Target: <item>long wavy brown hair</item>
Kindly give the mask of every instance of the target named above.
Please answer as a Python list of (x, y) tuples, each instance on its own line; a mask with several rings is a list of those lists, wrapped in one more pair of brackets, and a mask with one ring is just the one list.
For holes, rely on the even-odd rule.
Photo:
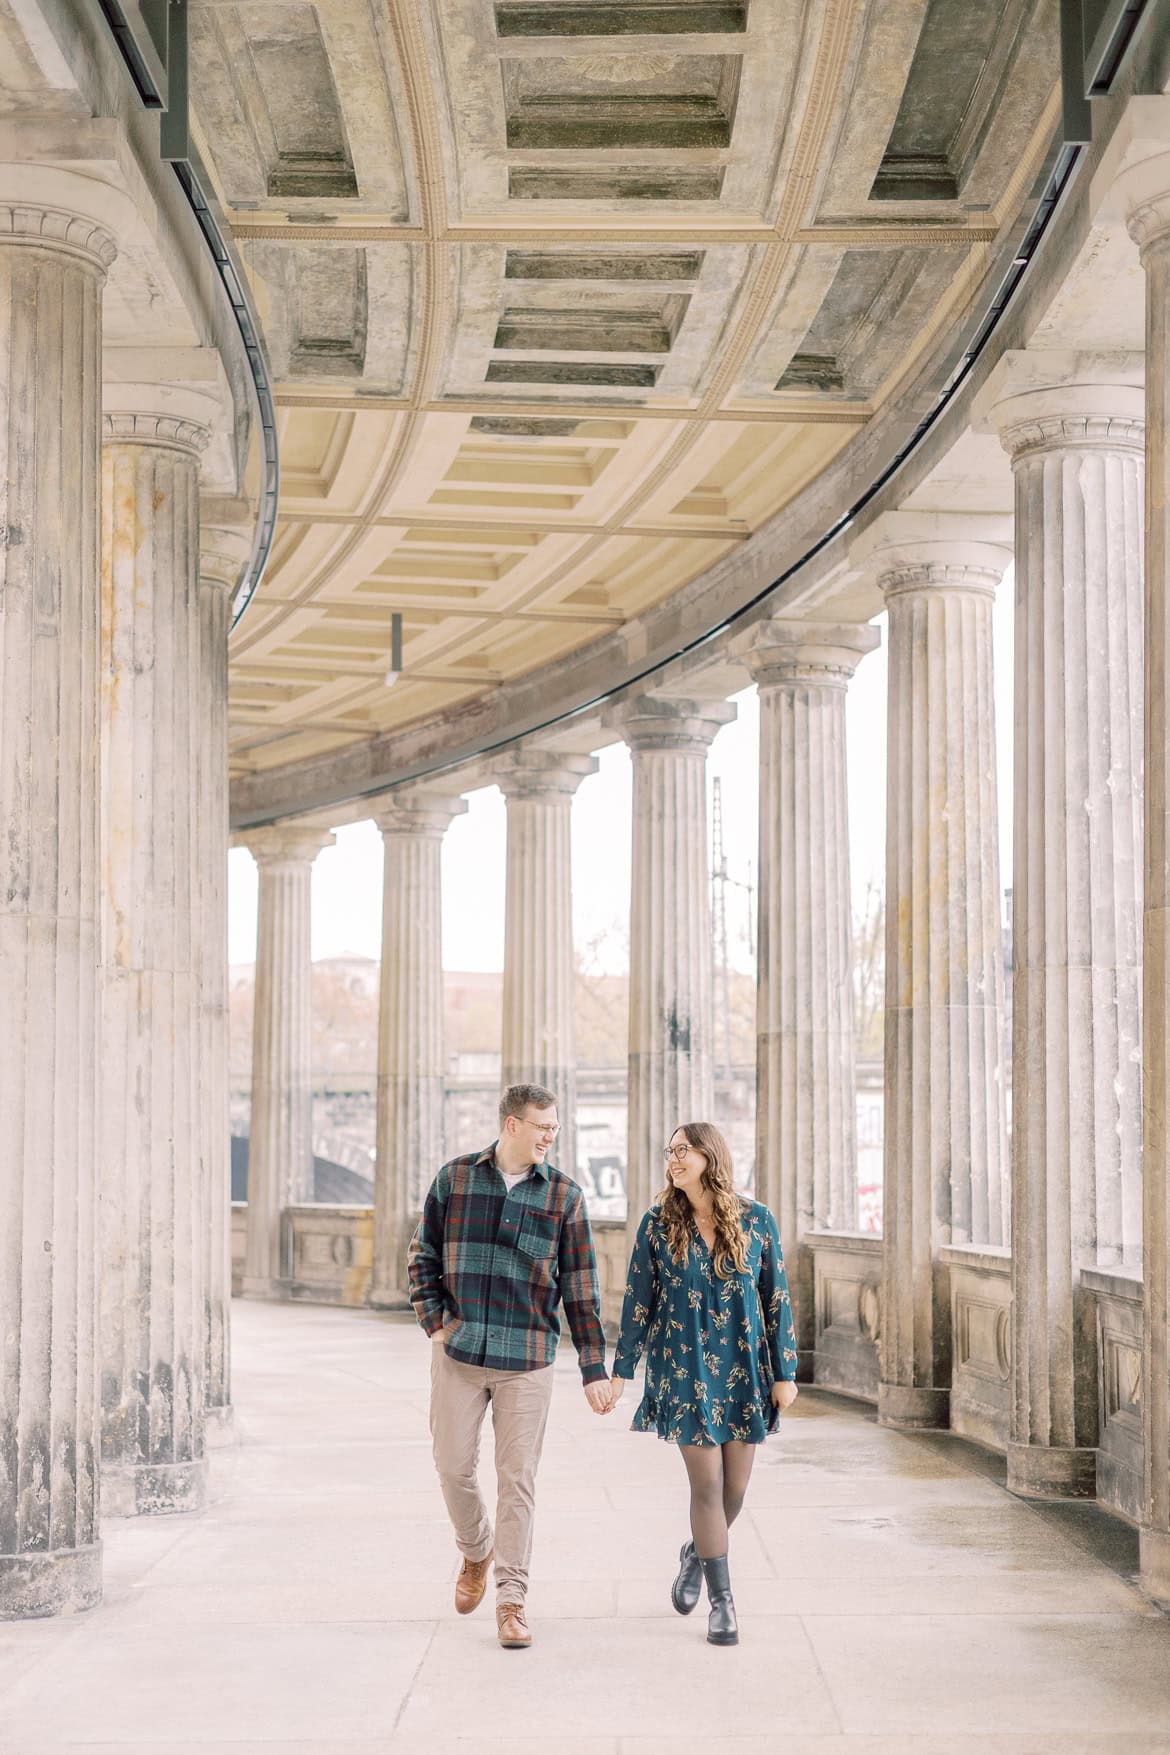
[[(716, 1237), (712, 1257), (716, 1274), (725, 1280), (746, 1266), (748, 1239), (741, 1223), (746, 1203), (734, 1190), (732, 1159), (728, 1142), (720, 1130), (706, 1121), (678, 1124), (673, 1134), (683, 1132), (687, 1142), (705, 1157), (706, 1165), (701, 1177), (702, 1186), (711, 1194)], [(697, 1235), (690, 1202), (685, 1193), (675, 1187), (668, 1173), (665, 1189), (657, 1196), (672, 1258), (679, 1263), (685, 1262), (692, 1238)]]

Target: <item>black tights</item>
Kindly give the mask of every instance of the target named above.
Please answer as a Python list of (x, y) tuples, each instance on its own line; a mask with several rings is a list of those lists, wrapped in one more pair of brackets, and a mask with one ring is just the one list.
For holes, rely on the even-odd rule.
[(680, 1444), (679, 1448), (687, 1470), (690, 1488), (690, 1521), (696, 1552), (702, 1558), (715, 1558), (728, 1553), (728, 1530), (742, 1508), (757, 1448), (749, 1443), (730, 1441), (721, 1445), (701, 1446)]

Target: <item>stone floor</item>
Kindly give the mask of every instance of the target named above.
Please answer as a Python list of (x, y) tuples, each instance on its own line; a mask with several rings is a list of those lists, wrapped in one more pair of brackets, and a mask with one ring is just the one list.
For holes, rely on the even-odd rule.
[(707, 1647), (702, 1613), (680, 1621), (666, 1595), (685, 1521), (682, 1464), (667, 1446), (627, 1430), (629, 1411), (602, 1420), (588, 1413), (570, 1354), (563, 1356), (542, 1470), (530, 1615), (537, 1643), (525, 1654), (498, 1650), (489, 1602), (474, 1619), (456, 1619), (450, 1601), (455, 1559), (429, 1457), (426, 1417), (427, 1347), (407, 1321), (346, 1310), (235, 1304), (236, 1441), (215, 1451), (212, 1507), (204, 1516), (108, 1524), (105, 1607), (73, 1622), (0, 1625), (0, 1752), (4, 1755), (232, 1751), (234, 1755), (513, 1755), (525, 1747), (569, 1755), (950, 1755), (1170, 1755), (1170, 1624), (1132, 1586), (1133, 1534), (1089, 1507), (1038, 1511), (1005, 1495), (995, 1459), (948, 1437), (902, 1437), (879, 1430), (868, 1411), (809, 1391), (763, 1453), (731, 1551), (742, 1642), (734, 1651)]

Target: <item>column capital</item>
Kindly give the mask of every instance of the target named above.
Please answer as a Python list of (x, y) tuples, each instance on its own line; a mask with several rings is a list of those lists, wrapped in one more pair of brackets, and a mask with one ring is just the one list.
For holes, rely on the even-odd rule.
[(385, 837), (393, 835), (418, 835), (442, 838), (453, 819), (467, 811), (467, 801), (462, 795), (407, 787), (386, 795), (375, 804), (369, 815)]
[(973, 403), (973, 424), (984, 431), (995, 430), (1013, 461), (1027, 454), (1069, 447), (1142, 450), (1145, 442), (1144, 365), (1141, 355), (1121, 351), (1079, 352), (1060, 350), (1013, 350), (1002, 355)]
[(1128, 160), (1116, 175), (1109, 193), (1111, 206), (1121, 211), (1128, 231), (1137, 244), (1144, 260), (1148, 251), (1170, 244), (1170, 99), (1152, 100), (1160, 106), (1161, 139), (1145, 134), (1130, 142), (1128, 152), (1136, 149), (1140, 156)]
[(79, 257), (100, 271), (103, 277), (117, 256), (117, 246), (113, 235), (93, 218), (61, 208), (42, 206), (32, 203), (0, 204), (0, 243), (32, 245)]
[(735, 719), (737, 710), (729, 701), (707, 701), (691, 698), (670, 699), (648, 694), (634, 697), (606, 710), (602, 723), (619, 731), (631, 750), (636, 752), (660, 750), (682, 753), (705, 753), (720, 729)]
[(550, 749), (531, 748), (506, 751), (492, 775), (506, 798), (545, 799), (572, 798), (582, 780), (598, 771), (599, 763), (594, 755), (568, 753)]
[(272, 826), (244, 832), (234, 837), (234, 844), (246, 847), (261, 866), (312, 864), (319, 852), (335, 844), (335, 837), (332, 831), (309, 825), (288, 824)]
[[(0, 121), (0, 240), (64, 251), (89, 258), (102, 272), (110, 267), (119, 249), (130, 243), (149, 246), (154, 236), (155, 217), (147, 186), (126, 151), (123, 127), (116, 117), (52, 118), (13, 115)], [(44, 215), (44, 222), (27, 220), (30, 214)]]
[(107, 381), (103, 387), (103, 442), (161, 446), (186, 451), (197, 457), (206, 449), (219, 414), (219, 406), (216, 399), (202, 391), (183, 384)]
[(872, 625), (775, 619), (756, 624), (741, 654), (759, 688), (810, 683), (843, 690), (863, 657), (880, 645), (880, 630)]
[(921, 589), (993, 593), (1013, 557), (1013, 521), (1010, 513), (892, 511), (879, 517), (863, 531), (850, 548), (850, 565), (872, 578), (887, 597), (894, 591)]
[(201, 586), (234, 594), (251, 554), (254, 536), (254, 514), (247, 500), (226, 499), (215, 495), (200, 495), (200, 523), (199, 580)]

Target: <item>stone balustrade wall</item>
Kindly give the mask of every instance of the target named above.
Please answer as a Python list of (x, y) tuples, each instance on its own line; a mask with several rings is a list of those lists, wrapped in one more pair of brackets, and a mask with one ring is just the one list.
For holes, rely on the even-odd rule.
[(948, 1275), (953, 1343), (952, 1376), (950, 1395), (950, 1429), (1005, 1453), (1009, 1441), (1011, 1406), (1011, 1250), (1002, 1247), (951, 1245), (940, 1250), (935, 1272)]
[[(284, 1221), (290, 1246), (291, 1280), (289, 1295), (293, 1300), (361, 1307), (367, 1303), (373, 1260), (373, 1207), (364, 1205), (329, 1205), (305, 1204), (285, 1209)], [(608, 1333), (616, 1333), (625, 1285), (627, 1260), (624, 1220), (600, 1220), (593, 1225), (602, 1298), (602, 1314)], [(232, 1208), (232, 1284), (234, 1296), (242, 1292), (245, 1247), (247, 1203), (235, 1202)]]
[(1143, 1490), (1142, 1359), (1142, 1277), (1137, 1271), (1118, 1269), (1085, 1269), (1082, 1274), (1082, 1294), (1095, 1304), (1098, 1370), (1099, 1438), (1097, 1453), (1096, 1494), (1098, 1501), (1134, 1523), (1140, 1522)]
[(865, 1233), (824, 1231), (809, 1233), (803, 1241), (812, 1252), (815, 1325), (813, 1380), (816, 1385), (870, 1401), (877, 1402), (879, 1378), (878, 1341), (881, 1325), (883, 1254), (881, 1238)]

